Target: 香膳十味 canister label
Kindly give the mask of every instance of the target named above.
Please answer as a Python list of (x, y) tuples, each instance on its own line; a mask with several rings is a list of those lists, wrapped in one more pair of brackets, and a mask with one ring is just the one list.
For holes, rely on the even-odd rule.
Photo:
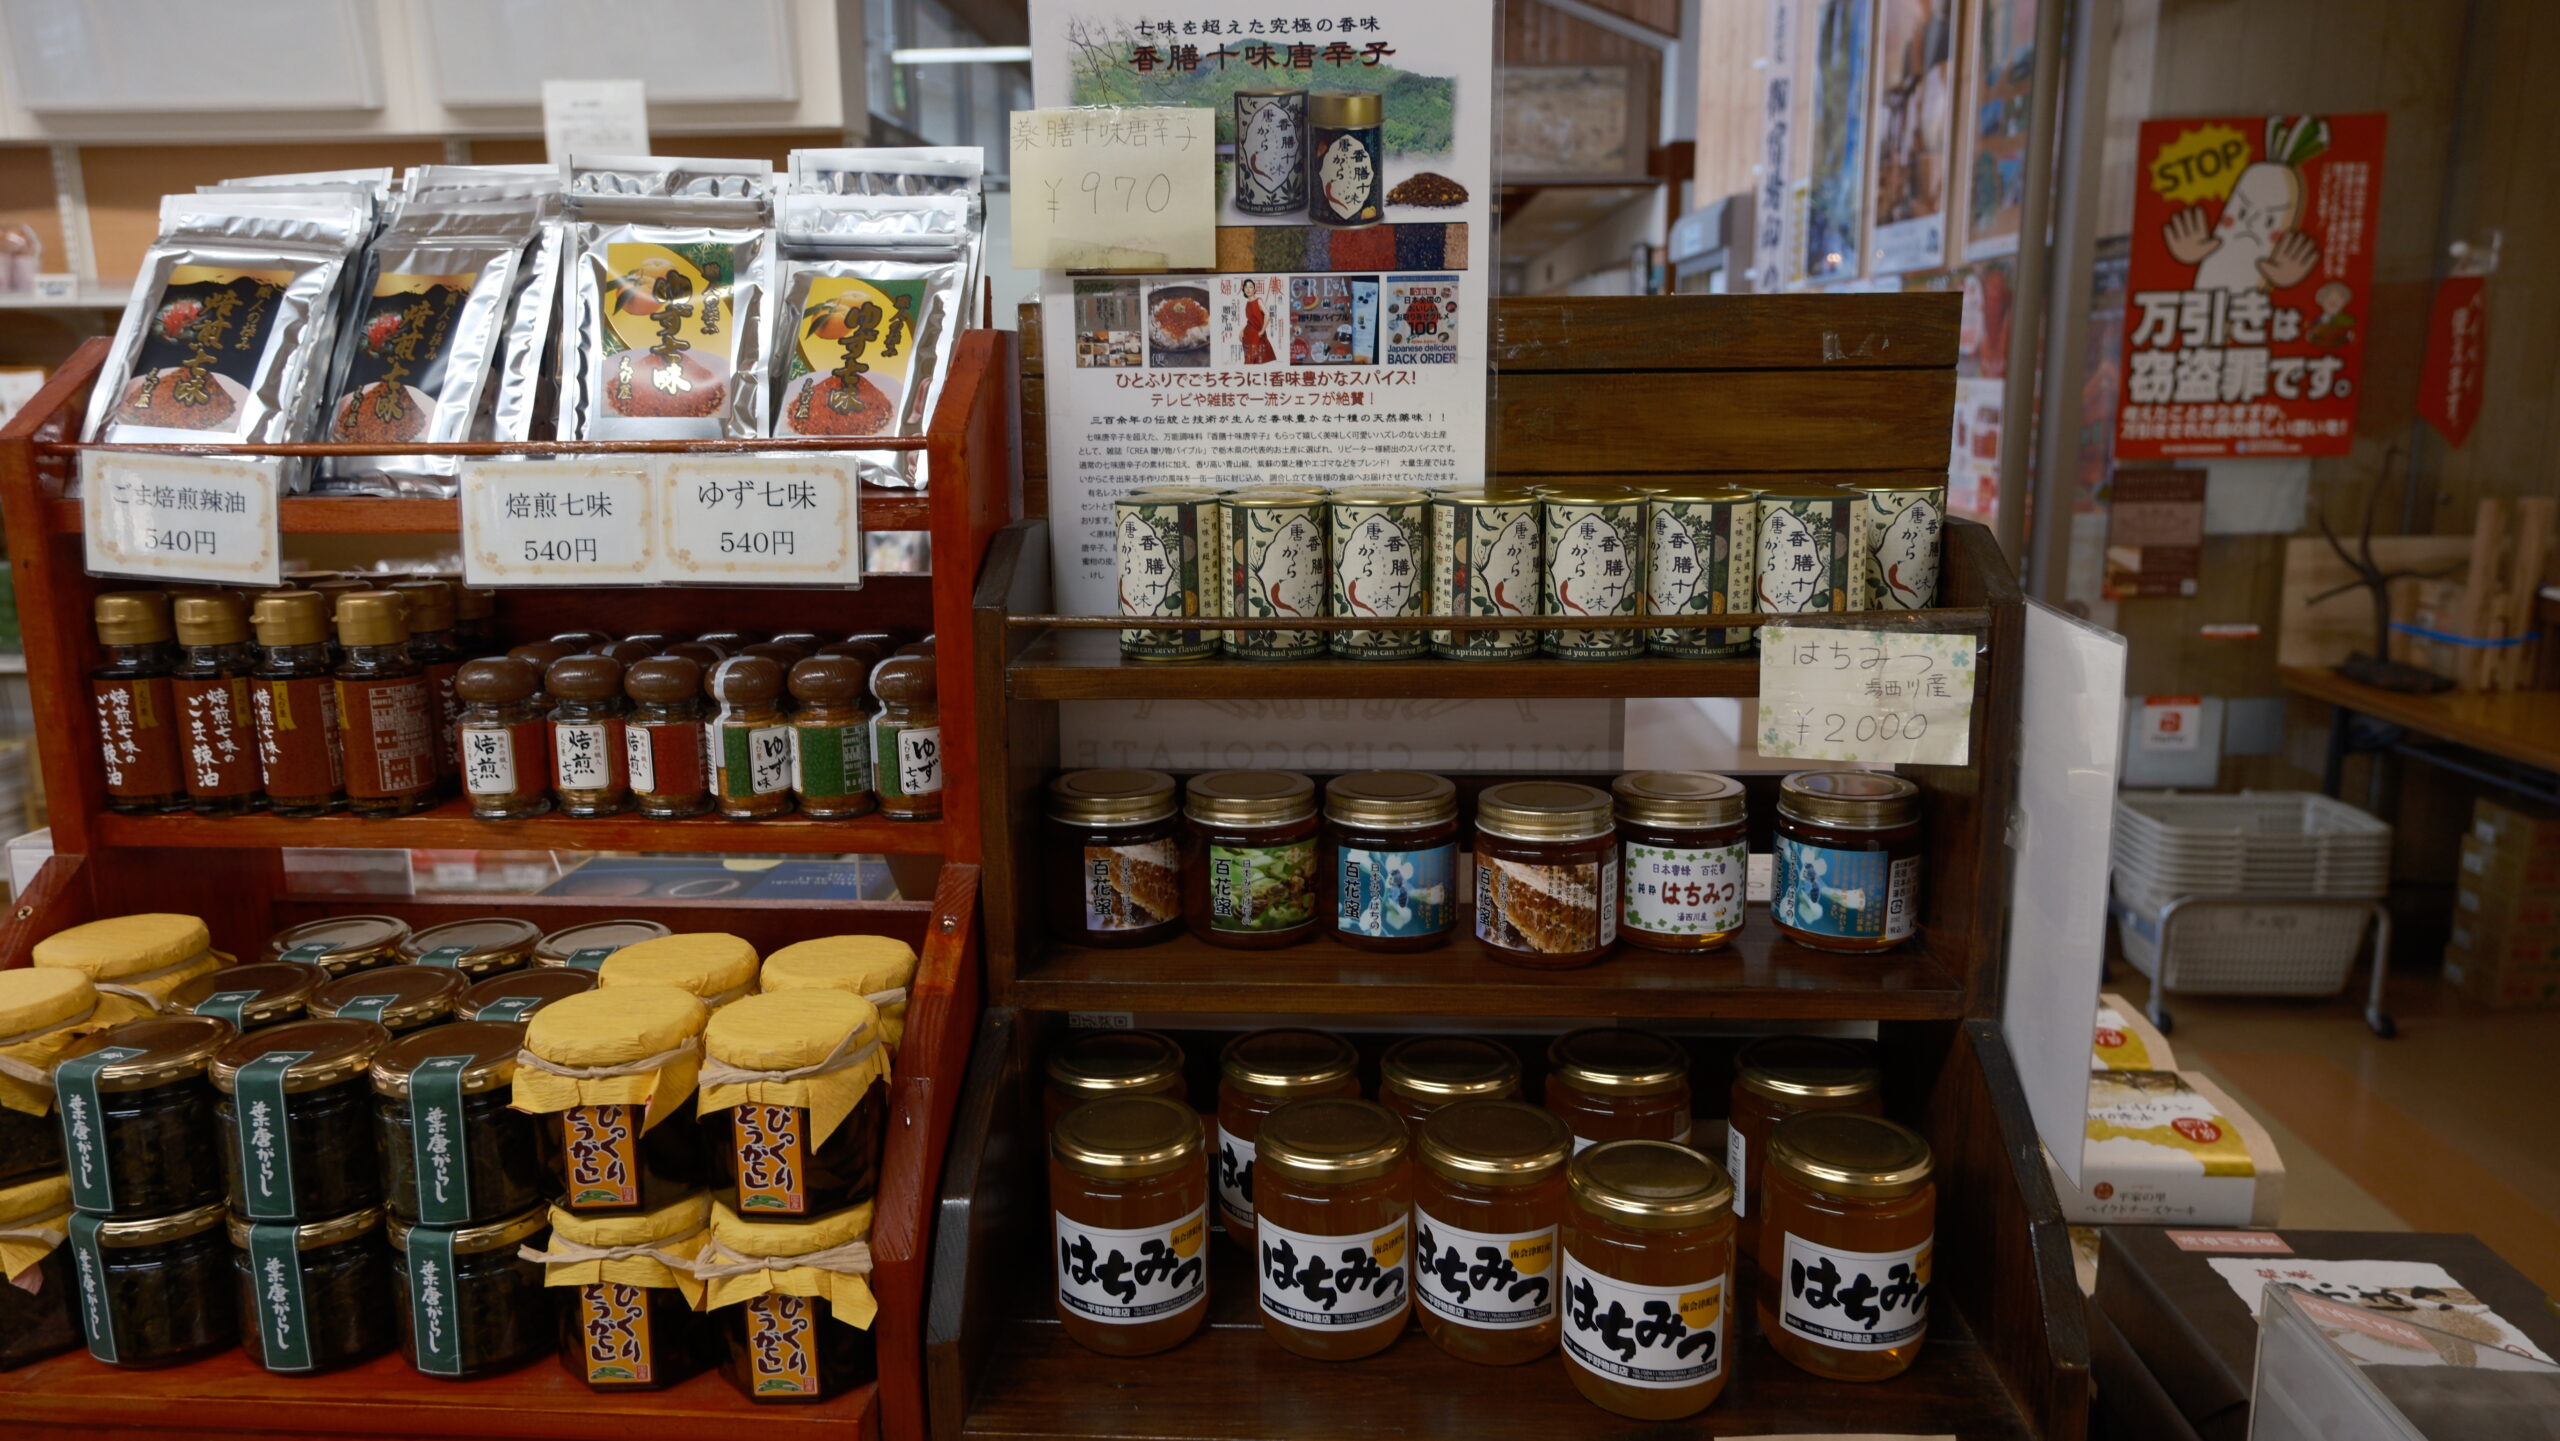
[(1921, 861), (1918, 857), (1892, 858), (1883, 850), (1846, 850), (1813, 845), (1781, 835), (1775, 841), (1770, 904), (1772, 918), (1802, 931), (1850, 939), (1906, 939), (1914, 932)]
[(1483, 1233), (1454, 1227), (1417, 1208), (1414, 1217), (1414, 1285), (1416, 1302), (1452, 1323), (1488, 1330), (1520, 1329), (1541, 1324), (1557, 1315), (1556, 1278), (1557, 1228), (1552, 1226), (1520, 1233)]
[(1440, 934), (1452, 925), (1457, 854), (1454, 842), (1442, 846), (1412, 849), (1369, 849), (1345, 845), (1336, 848), (1337, 930), (1350, 934), (1383, 939)]
[(1235, 131), (1234, 200), (1238, 210), (1251, 215), (1287, 215), (1305, 212), (1308, 202), (1306, 149), (1308, 128), (1306, 90), (1238, 90), (1233, 94)]
[[(1301, 502), (1239, 504), (1230, 496), (1221, 516), (1230, 556), (1230, 592), (1226, 615), (1237, 619), (1278, 620), (1322, 618), (1326, 611), (1327, 565), (1326, 504), (1312, 495)], [(1225, 648), (1233, 655), (1267, 659), (1303, 659), (1322, 655), (1326, 644), (1321, 630), (1261, 629), (1226, 632)]]
[[(1428, 518), (1425, 500), (1418, 491), (1405, 498), (1370, 498), (1347, 493), (1336, 497), (1330, 505), (1330, 610), (1334, 616), (1400, 618), (1420, 616), (1427, 589)], [(1328, 644), (1334, 654), (1370, 659), (1411, 659), (1428, 653), (1428, 632), (1418, 629), (1334, 631)]]
[(1561, 1346), (1570, 1361), (1605, 1379), (1633, 1387), (1668, 1390), (1697, 1386), (1714, 1380), (1724, 1372), (1727, 1276), (1707, 1277), (1686, 1285), (1634, 1285), (1597, 1273), (1568, 1251), (1564, 1258)]
[(1859, 609), (1919, 609), (1935, 606), (1941, 565), (1945, 499), (1944, 486), (1874, 486), (1860, 487), (1860, 549), (1863, 554), (1865, 585)]
[[(1114, 502), (1120, 615), (1155, 618), (1213, 616), (1222, 613), (1225, 595), (1221, 508), (1215, 494), (1204, 489), (1198, 492), (1142, 491)], [(1215, 655), (1218, 643), (1214, 631), (1128, 628), (1120, 633), (1123, 654), (1141, 659), (1194, 660)]]
[(1389, 1225), (1374, 1232), (1343, 1236), (1316, 1235), (1276, 1226), (1265, 1216), (1257, 1224), (1258, 1284), (1262, 1312), (1286, 1324), (1308, 1329), (1324, 1330), (1371, 1326), (1400, 1314), (1408, 1304), (1408, 1215), (1401, 1215)]
[[(1646, 579), (1647, 614), (1683, 618), (1752, 612), (1757, 506), (1748, 492), (1737, 492), (1727, 499), (1655, 497), (1648, 504)], [(1750, 627), (1683, 627), (1652, 630), (1649, 642), (1655, 653), (1704, 658), (1730, 656), (1747, 648), (1753, 639)]]
[[(1436, 495), (1428, 502), (1431, 521), (1429, 614), (1474, 618), (1540, 615), (1543, 578), (1540, 502), (1528, 495), (1500, 496), (1464, 493)], [(1468, 659), (1524, 657), (1538, 652), (1538, 632), (1531, 630), (1436, 630), (1430, 634), (1434, 651), (1442, 657)]]
[(1203, 1301), (1207, 1295), (1206, 1259), (1207, 1209), (1204, 1205), (1176, 1222), (1127, 1230), (1090, 1226), (1053, 1211), (1057, 1266), (1057, 1295), (1061, 1307), (1081, 1317), (1106, 1324), (1138, 1324), (1178, 1314)]
[(1786, 1332), (1823, 1345), (1851, 1350), (1886, 1349), (1917, 1341), (1925, 1332), (1931, 1275), (1931, 1243), (1888, 1252), (1868, 1253), (1817, 1244), (1790, 1232), (1783, 1237), (1783, 1272), (1767, 1279), (1777, 1292), (1779, 1325)]
[(1692, 848), (1647, 844), (1629, 840), (1622, 844), (1622, 884), (1621, 923), (1624, 929), (1662, 936), (1726, 934), (1741, 928), (1748, 878), (1748, 844), (1738, 840), (1727, 845)]
[[(1643, 498), (1631, 495), (1626, 499), (1585, 503), (1548, 497), (1544, 509), (1544, 611), (1550, 616), (1625, 617), (1638, 615), (1644, 596), (1643, 553)], [(1610, 659), (1640, 656), (1646, 643), (1643, 632), (1631, 629), (1553, 630), (1544, 633), (1544, 647), (1548, 654), (1577, 659)]]
[(1843, 491), (1835, 496), (1766, 494), (1759, 497), (1756, 578), (1760, 610), (1772, 613), (1836, 612), (1850, 610), (1859, 596), (1865, 567), (1855, 514), (1864, 499)]

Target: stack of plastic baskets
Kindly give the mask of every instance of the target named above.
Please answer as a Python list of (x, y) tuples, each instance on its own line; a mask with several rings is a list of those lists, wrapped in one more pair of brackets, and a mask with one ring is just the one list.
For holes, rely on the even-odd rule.
[[(2368, 921), (2360, 908), (2299, 904), (2306, 901), (2379, 900), (2389, 887), (2390, 826), (2344, 803), (2309, 792), (2246, 792), (2236, 795), (2130, 792), (2118, 796), (2113, 837), (2113, 908), (2125, 957), (2160, 989), (2196, 994), (2329, 995), (2343, 989)], [(2221, 906), (2181, 927), (2169, 975), (2161, 974), (2163, 917), (2173, 901), (2195, 896), (2266, 899), (2246, 906)]]

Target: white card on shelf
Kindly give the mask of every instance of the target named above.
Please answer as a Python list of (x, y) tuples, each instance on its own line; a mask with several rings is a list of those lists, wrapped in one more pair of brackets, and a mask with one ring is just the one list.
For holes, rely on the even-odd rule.
[(662, 578), (669, 582), (781, 586), (860, 586), (862, 567), (857, 468), (852, 454), (683, 455), (663, 457), (658, 465), (661, 526)]
[(1215, 172), (1216, 112), (1207, 108), (1090, 106), (1013, 112), (1010, 135), (1014, 264), (1028, 269), (1143, 271), (1206, 269), (1215, 264), (1217, 197)]
[(651, 154), (645, 82), (638, 80), (548, 80), (543, 81), (542, 94), (547, 160), (556, 167), (574, 156), (643, 156)]
[(1968, 762), (1978, 640), (1970, 635), (1771, 625), (1763, 628), (1760, 640), (1759, 752), (1764, 756), (1849, 762), (1960, 765)]
[(474, 587), (594, 586), (654, 584), (660, 577), (656, 515), (657, 493), (650, 466), (641, 458), (567, 457), (544, 461), (474, 461), (461, 468), (461, 518), (465, 583)]
[(209, 457), (139, 451), (90, 449), (80, 452), (86, 569), (98, 574), (246, 586), (273, 586), (280, 583), (281, 550), (278, 506), (285, 460), (278, 457)]

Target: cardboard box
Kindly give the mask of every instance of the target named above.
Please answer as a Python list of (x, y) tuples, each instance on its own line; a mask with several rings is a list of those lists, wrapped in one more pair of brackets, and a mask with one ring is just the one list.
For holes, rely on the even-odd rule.
[(2466, 880), (2476, 878), (2509, 891), (2560, 889), (2560, 851), (2538, 851), (2511, 847), (2502, 849), (2474, 834), (2463, 836), (2460, 854), (2460, 876)]
[(2118, 995), (2100, 995), (2093, 1040), (2092, 1070), (2175, 1070), (2175, 1062), (2167, 1040), (2147, 1019), (2143, 1011)]
[(2444, 979), (2474, 1003), (2493, 1009), (2534, 1009), (2560, 1006), (2560, 969), (2517, 969), (2479, 958), (2467, 951), (2449, 947), (2444, 954)]
[(2470, 919), (2511, 934), (2526, 930), (2550, 931), (2560, 927), (2560, 893), (2501, 878), (2487, 878), (2466, 874), (2457, 878), (2456, 919)]
[(2560, 971), (2560, 930), (2512, 930), (2495, 923), (2458, 915), (2451, 922), (2448, 951), (2459, 951), (2500, 971)]
[(2285, 1167), (2264, 1127), (2199, 1073), (2175, 1071), (2102, 1071), (2092, 1073), (2080, 1181), (2076, 1188), (2048, 1152), (2047, 1165), (2065, 1220), (2074, 1224), (2150, 1223), (2189, 1226), (2269, 1225), (2279, 1213)]
[(2495, 795), (2483, 795), (2475, 800), (2472, 835), (2497, 850), (2524, 853), (2560, 853), (2560, 809)]

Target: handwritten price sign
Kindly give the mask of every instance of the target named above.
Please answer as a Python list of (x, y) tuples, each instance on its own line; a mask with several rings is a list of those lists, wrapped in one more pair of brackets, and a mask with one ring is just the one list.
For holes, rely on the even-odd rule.
[(1977, 640), (1971, 635), (1769, 626), (1761, 634), (1759, 751), (1771, 757), (1841, 761), (1959, 765), (1968, 763)]
[(1215, 113), (1204, 107), (1083, 107), (1015, 112), (1011, 118), (1014, 263), (1030, 269), (1156, 271), (1210, 268), (1215, 259)]

